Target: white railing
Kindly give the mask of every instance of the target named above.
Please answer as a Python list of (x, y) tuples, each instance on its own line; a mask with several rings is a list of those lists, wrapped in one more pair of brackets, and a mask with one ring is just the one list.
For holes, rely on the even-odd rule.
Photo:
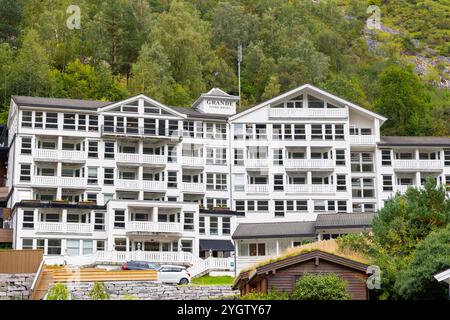
[(285, 168), (292, 169), (306, 169), (304, 170), (311, 169), (326, 169), (326, 168), (330, 169), (334, 168), (334, 161), (330, 159), (286, 159), (285, 161), (284, 159), (284, 164)]
[(73, 223), (51, 222), (35, 222), (35, 232), (51, 233), (55, 232), (56, 233), (93, 233), (93, 226), (89, 223)]
[(154, 232), (181, 233), (183, 229), (181, 223), (167, 222), (133, 221), (129, 221), (126, 225), (126, 231), (133, 232)]
[(121, 263), (134, 260), (141, 261), (145, 261), (159, 263), (171, 263), (192, 264), (195, 258), (191, 253), (187, 252), (170, 252), (148, 251), (144, 251), (139, 250), (135, 251), (128, 252), (118, 251), (97, 251), (97, 257), (96, 261), (104, 263)]
[(73, 187), (85, 187), (86, 185), (86, 180), (85, 178), (75, 177), (67, 177), (47, 176), (33, 176), (32, 179), (32, 184), (45, 186), (49, 186), (56, 187), (54, 186)]
[(286, 192), (289, 193), (334, 193), (335, 189), (334, 185), (318, 184), (312, 184), (310, 185), (306, 184), (287, 184), (285, 187)]
[(205, 192), (205, 185), (202, 183), (182, 183), (182, 191), (185, 192)]
[(33, 176), (32, 179), (32, 183), (37, 185), (50, 186), (54, 186), (58, 185), (59, 180), (57, 176)]
[(141, 181), (139, 180), (133, 180), (121, 179), (117, 179), (115, 185), (117, 186), (115, 187), (126, 189), (141, 189)]
[(280, 118), (303, 117), (331, 118), (347, 118), (347, 110), (344, 108), (316, 108), (318, 109), (312, 108), (269, 108), (269, 117)]
[(255, 193), (265, 193), (269, 192), (269, 185), (265, 184), (249, 184), (251, 185), (247, 185), (246, 191), (248, 192)]
[(204, 166), (204, 159), (201, 157), (183, 157), (182, 160), (182, 165), (187, 166), (197, 167), (201, 167)]
[(350, 143), (356, 145), (372, 145), (376, 143), (376, 140), (374, 135), (350, 135)]
[(119, 162), (135, 163), (139, 163), (140, 161), (140, 154), (134, 153), (117, 153), (116, 156), (116, 161)]
[(45, 149), (34, 149), (33, 154), (34, 159), (41, 159), (57, 161), (59, 160), (68, 161), (86, 161), (86, 151), (67, 150)]
[(267, 167), (269, 166), (269, 162), (268, 159), (247, 159), (246, 162), (246, 167), (249, 168), (260, 168)]
[(144, 190), (145, 191), (163, 191), (167, 189), (166, 184), (164, 181), (149, 181), (146, 180), (142, 181), (142, 187)]
[(165, 165), (166, 161), (166, 157), (162, 155), (152, 155), (133, 153), (117, 153), (116, 156), (116, 162), (135, 163), (151, 164), (158, 165)]
[(85, 187), (86, 185), (86, 180), (85, 178), (77, 177), (60, 177), (59, 182), (60, 185), (68, 187)]
[(161, 165), (165, 165), (166, 161), (166, 157), (162, 155), (149, 155), (143, 154), (141, 158), (141, 163), (148, 164)]
[(405, 169), (422, 170), (441, 170), (443, 169), (443, 165), (441, 161), (439, 160), (419, 160), (413, 159), (415, 160), (395, 160), (392, 162), (394, 170), (395, 169), (402, 169), (407, 170)]
[(188, 268), (188, 272), (190, 273), (191, 277), (195, 277), (206, 271), (219, 270), (234, 270), (234, 258), (219, 258), (209, 257), (205, 259), (198, 258), (194, 261), (192, 267)]
[[(411, 187), (408, 185), (397, 185), (395, 189), (401, 193), (405, 193), (407, 191), (408, 187)], [(414, 187), (413, 185), (412, 187)]]

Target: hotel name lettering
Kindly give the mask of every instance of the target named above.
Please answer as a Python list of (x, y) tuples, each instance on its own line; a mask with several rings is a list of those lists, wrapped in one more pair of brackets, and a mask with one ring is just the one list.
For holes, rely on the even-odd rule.
[(223, 100), (208, 100), (210, 99), (206, 100), (206, 103), (209, 107), (219, 109), (228, 109), (232, 106), (232, 102), (231, 101)]

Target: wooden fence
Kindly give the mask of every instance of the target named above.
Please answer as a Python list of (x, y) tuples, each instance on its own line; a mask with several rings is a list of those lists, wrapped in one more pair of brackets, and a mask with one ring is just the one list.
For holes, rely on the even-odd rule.
[(43, 258), (43, 250), (5, 250), (0, 252), (0, 273), (16, 274), (17, 273), (36, 273)]
[(0, 243), (12, 243), (13, 237), (13, 229), (1, 229), (0, 227)]

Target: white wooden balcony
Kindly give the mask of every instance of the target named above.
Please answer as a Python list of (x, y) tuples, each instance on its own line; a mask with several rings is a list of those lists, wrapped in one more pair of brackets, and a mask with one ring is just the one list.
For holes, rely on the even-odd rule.
[(51, 222), (36, 222), (34, 227), (36, 232), (47, 233), (93, 233), (93, 228), (92, 224), (88, 223), (73, 223)]
[(33, 149), (33, 158), (36, 160), (54, 161), (75, 162), (82, 162), (86, 160), (86, 151), (67, 150), (45, 149)]
[(135, 189), (139, 190), (142, 188), (142, 184), (140, 180), (135, 180), (121, 179), (117, 179), (115, 183), (115, 185), (117, 188), (124, 189)]
[(165, 182), (163, 181), (149, 181), (145, 180), (143, 181), (142, 182), (142, 187), (144, 190), (145, 191), (156, 191), (161, 192), (166, 190), (167, 188), (167, 186)]
[(335, 186), (330, 184), (329, 185), (323, 184), (310, 184), (312, 185), (304, 184), (287, 184), (285, 187), (285, 192), (288, 193), (303, 193), (326, 194), (330, 194), (335, 192)]
[(140, 162), (144, 164), (157, 165), (164, 166), (166, 163), (166, 157), (162, 155), (150, 155), (144, 154), (141, 156), (141, 160)]
[(143, 164), (163, 166), (166, 164), (166, 157), (162, 155), (151, 155), (135, 153), (117, 153), (116, 156), (116, 161), (120, 163), (137, 164)]
[(47, 176), (33, 176), (32, 179), (32, 184), (34, 185), (45, 186), (58, 187), (56, 186), (69, 187), (75, 187), (82, 188), (86, 187), (86, 179), (81, 177), (67, 177)]
[(347, 118), (347, 110), (344, 108), (283, 108), (269, 108), (269, 117), (274, 118), (301, 118), (305, 117), (310, 118)]
[(266, 159), (247, 159), (245, 163), (246, 164), (246, 168), (254, 169), (259, 168), (267, 168), (269, 165), (269, 161), (266, 157)]
[(284, 166), (287, 170), (300, 171), (321, 170), (319, 171), (328, 170), (333, 170), (335, 166), (335, 162), (330, 159), (285, 159), (284, 162)]
[(203, 157), (182, 157), (182, 164), (183, 166), (194, 167), (203, 167), (205, 163)]
[(205, 185), (202, 183), (182, 183), (182, 191), (184, 192), (203, 193), (205, 192)]
[(126, 232), (147, 232), (170, 233), (181, 233), (183, 230), (183, 226), (181, 223), (169, 222), (162, 222), (140, 221), (130, 221), (126, 223)]
[(50, 186), (54, 187), (58, 185), (58, 180), (59, 180), (57, 176), (33, 176), (32, 179), (32, 184), (42, 186)]
[(82, 187), (80, 188), (86, 187), (86, 179), (81, 177), (60, 177), (59, 180), (60, 181), (59, 184), (64, 187)]
[(136, 153), (117, 153), (116, 156), (116, 160), (117, 162), (134, 163), (140, 163), (140, 154)]
[(353, 145), (375, 145), (376, 143), (375, 135), (350, 135), (350, 144)]
[(251, 193), (268, 193), (269, 191), (269, 185), (265, 184), (249, 184), (248, 186), (247, 184), (246, 192)]
[(392, 163), (393, 168), (400, 171), (418, 171), (416, 170), (425, 171), (439, 171), (443, 170), (443, 164), (441, 160), (420, 160), (414, 159), (412, 160), (393, 160)]

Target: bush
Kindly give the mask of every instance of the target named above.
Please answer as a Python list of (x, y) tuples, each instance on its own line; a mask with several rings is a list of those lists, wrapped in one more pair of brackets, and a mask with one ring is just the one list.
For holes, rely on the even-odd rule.
[(47, 295), (47, 300), (69, 300), (70, 293), (66, 285), (59, 283), (58, 283), (50, 289)]
[(95, 282), (92, 289), (91, 289), (89, 293), (89, 297), (93, 300), (109, 300), (110, 296), (104, 284), (99, 282)]
[(345, 280), (334, 274), (320, 274), (316, 275), (306, 274), (296, 282), (295, 288), (291, 296), (292, 300), (350, 300), (350, 295), (346, 292), (347, 284)]

